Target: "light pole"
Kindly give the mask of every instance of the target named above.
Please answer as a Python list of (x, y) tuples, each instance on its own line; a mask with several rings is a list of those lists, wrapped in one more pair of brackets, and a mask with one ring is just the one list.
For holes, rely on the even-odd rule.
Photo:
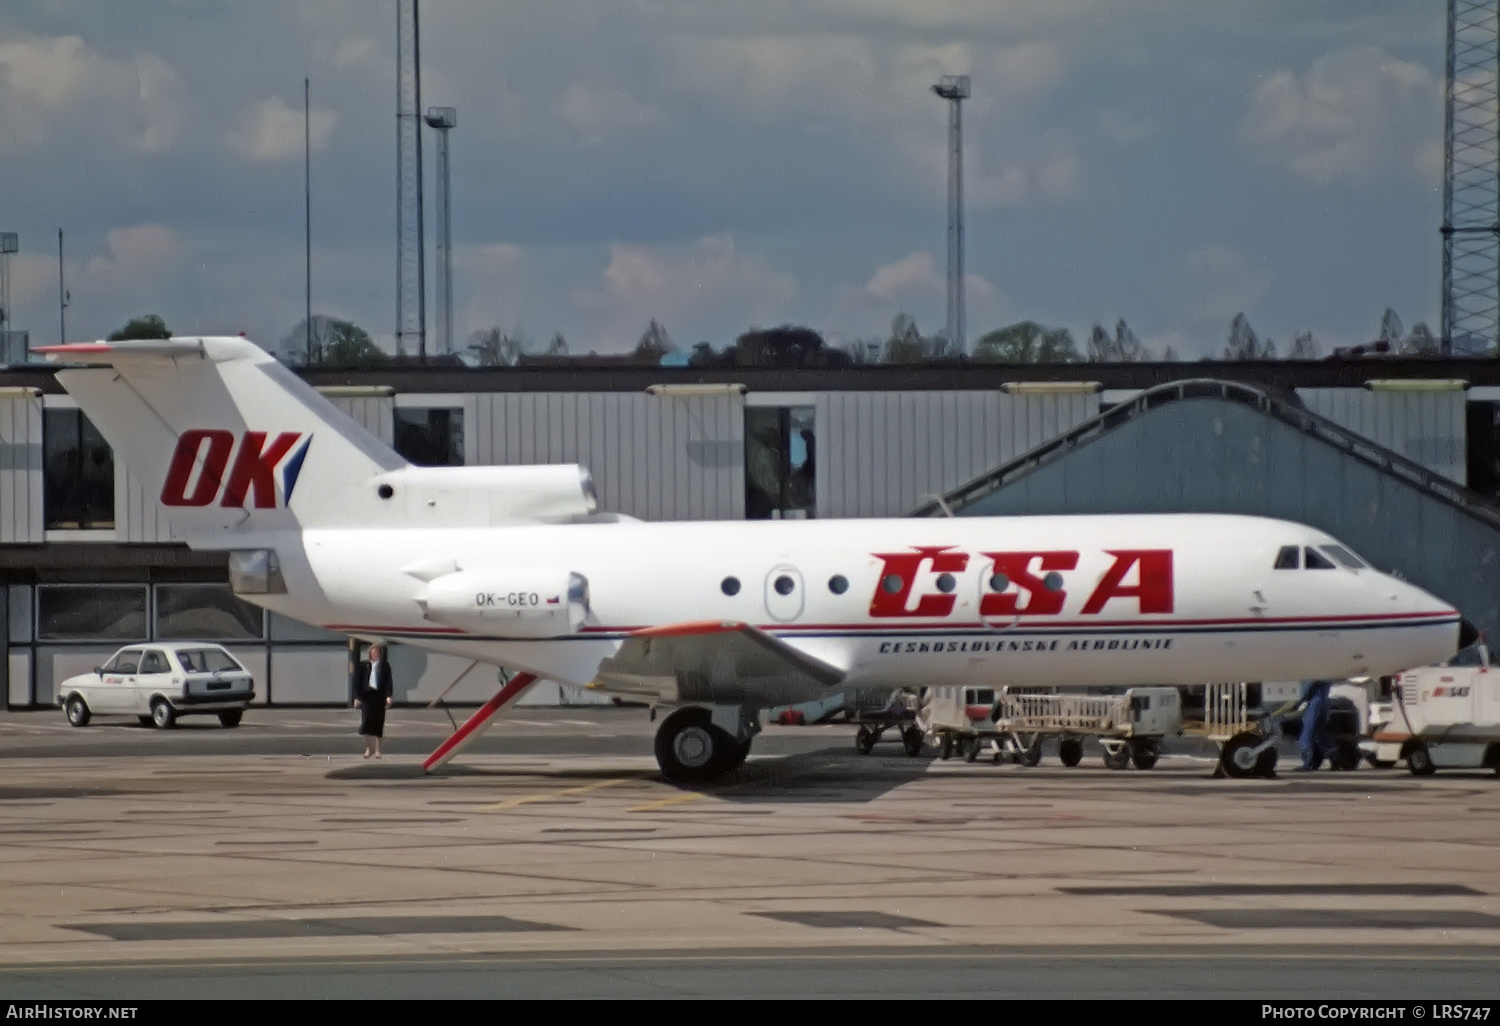
[(310, 179), (310, 78), (304, 78), (304, 168), (305, 202), (304, 206), (305, 222), (305, 283), (304, 360), (308, 365), (322, 365), (321, 350), (314, 356), (313, 327), (311, 321), (311, 206)]
[(451, 183), (450, 168), (449, 132), (457, 124), (456, 107), (430, 107), (425, 116), (426, 124), (438, 132), (437, 169), (439, 178), (437, 201), (438, 238), (437, 243), (438, 254), (437, 269), (438, 274), (437, 333), (442, 352), (447, 356), (453, 353), (452, 319)]
[(60, 344), (66, 344), (65, 311), (70, 301), (70, 295), (65, 287), (64, 270), (64, 231), (59, 227), (58, 232), (58, 280), (59, 292)]
[(14, 232), (0, 232), (0, 336), (8, 329), (13, 320), (11, 309), (10, 284), (10, 255), (18, 252), (18, 234)]
[(943, 76), (931, 90), (949, 103), (948, 232), (947, 303), (947, 331), (950, 348), (957, 354), (966, 354), (964, 287), (964, 243), (962, 185), (962, 135), (961, 102), (970, 96), (970, 76)]

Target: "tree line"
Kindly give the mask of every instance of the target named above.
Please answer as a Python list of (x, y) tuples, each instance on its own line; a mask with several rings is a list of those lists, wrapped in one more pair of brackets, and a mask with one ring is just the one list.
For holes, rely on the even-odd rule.
[[(462, 353), (428, 360), (487, 368), (532, 365), (679, 365), (695, 367), (745, 367), (824, 368), (871, 364), (1072, 363), (1175, 362), (1183, 359), (1170, 344), (1157, 349), (1143, 343), (1122, 317), (1110, 330), (1096, 322), (1081, 345), (1070, 330), (1027, 319), (980, 335), (965, 355), (941, 333), (924, 334), (912, 316), (902, 311), (893, 318), (887, 336), (857, 340), (843, 346), (831, 345), (813, 328), (787, 324), (770, 328), (751, 328), (721, 350), (704, 340), (685, 350), (679, 349), (663, 324), (652, 319), (629, 354), (572, 354), (562, 333), (554, 333), (546, 344), (536, 345), (523, 332), (491, 327), (472, 332)], [(352, 322), (320, 314), (296, 324), (274, 352), (293, 367), (370, 368), (403, 362), (380, 348), (366, 331)], [(1243, 312), (1232, 317), (1222, 349), (1204, 360), (1315, 360), (1323, 355), (1311, 332), (1300, 332), (1282, 347), (1272, 338), (1261, 339)], [(1381, 354), (1415, 357), (1440, 356), (1440, 342), (1423, 321), (1407, 330), (1395, 310), (1385, 309), (1377, 338), (1363, 345), (1333, 349), (1334, 358)], [(168, 338), (173, 334), (160, 316), (153, 314), (133, 318), (109, 336), (109, 340)]]

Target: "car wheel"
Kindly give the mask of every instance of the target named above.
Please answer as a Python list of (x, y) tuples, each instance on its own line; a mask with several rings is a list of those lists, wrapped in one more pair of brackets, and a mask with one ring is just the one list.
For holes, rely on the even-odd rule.
[(82, 727), (87, 725), (91, 717), (91, 712), (81, 696), (73, 695), (66, 703), (65, 710), (68, 721), (73, 727)]
[(240, 724), (243, 714), (243, 710), (231, 710), (218, 713), (218, 720), (224, 728), (235, 728)]
[(152, 705), (151, 719), (158, 729), (168, 729), (174, 726), (176, 719), (175, 712), (168, 701), (164, 699), (157, 699)]

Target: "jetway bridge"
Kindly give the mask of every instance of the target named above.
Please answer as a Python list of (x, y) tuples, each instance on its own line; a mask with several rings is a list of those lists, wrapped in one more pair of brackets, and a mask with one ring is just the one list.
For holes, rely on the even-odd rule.
[(1190, 512), (1232, 513), (1283, 518), (1319, 528), (1344, 541), (1380, 569), (1392, 572), (1450, 602), (1491, 639), (1500, 639), (1500, 508), (1456, 483), (1299, 405), (1241, 383), (1196, 379), (1157, 386), (1086, 421), (913, 512), (918, 516), (973, 516)]

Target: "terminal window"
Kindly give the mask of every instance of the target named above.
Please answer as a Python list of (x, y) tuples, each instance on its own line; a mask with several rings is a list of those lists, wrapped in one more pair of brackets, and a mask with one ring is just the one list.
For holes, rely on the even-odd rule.
[(397, 407), (394, 418), (394, 438), (396, 451), (415, 466), (460, 466), (464, 465), (463, 410), (458, 408), (437, 408)]
[(49, 530), (80, 529), (111, 529), (115, 527), (115, 482), (112, 450), (88, 418), (78, 409), (46, 409), (43, 414), (45, 527)]
[(750, 407), (745, 410), (746, 484), (746, 519), (809, 519), (815, 516), (815, 440), (813, 407)]

